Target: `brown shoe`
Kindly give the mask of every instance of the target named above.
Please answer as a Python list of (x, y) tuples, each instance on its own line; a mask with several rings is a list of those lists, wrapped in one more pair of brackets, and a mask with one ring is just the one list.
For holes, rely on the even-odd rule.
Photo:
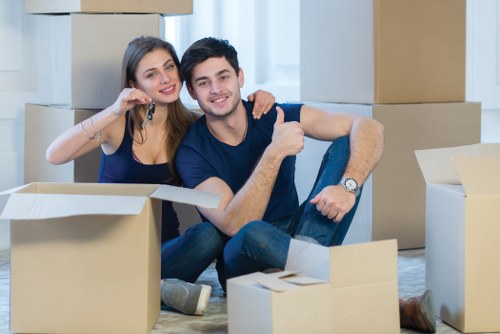
[(400, 299), (399, 301), (400, 313), (400, 327), (402, 328), (415, 329), (424, 332), (435, 333), (436, 329), (436, 324), (434, 304), (431, 290), (427, 290), (423, 295), (411, 298), (405, 301)]

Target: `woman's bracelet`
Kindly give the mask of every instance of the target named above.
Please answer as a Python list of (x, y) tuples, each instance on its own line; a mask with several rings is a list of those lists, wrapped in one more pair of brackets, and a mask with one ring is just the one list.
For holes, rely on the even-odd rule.
[(100, 140), (100, 136), (102, 135), (102, 131), (100, 131), (96, 132), (93, 124), (93, 117), (90, 117), (90, 122), (91, 128), (94, 134), (94, 138), (96, 139), (96, 143), (99, 144)]
[(90, 136), (84, 128), (83, 123), (83, 121), (79, 123), (79, 125), (81, 129), (81, 130), (86, 137), (90, 140), (94, 139), (96, 137), (94, 136), (95, 137)]

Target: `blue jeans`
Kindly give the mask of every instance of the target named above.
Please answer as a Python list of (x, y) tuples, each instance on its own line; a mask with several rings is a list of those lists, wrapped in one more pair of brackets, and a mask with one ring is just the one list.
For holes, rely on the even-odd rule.
[(217, 257), (221, 255), (225, 244), (228, 238), (209, 222), (203, 222), (192, 226), (184, 233), (178, 237), (163, 243), (161, 250), (161, 278), (175, 278), (190, 282), (195, 282), (201, 274)]
[(271, 268), (277, 268), (284, 269), (286, 262), (290, 240), (295, 238), (320, 244), (326, 246), (340, 245), (346, 236), (359, 202), (360, 196), (357, 197), (355, 204), (349, 213), (345, 215), (341, 222), (335, 223), (330, 219), (322, 215), (309, 201), (326, 186), (338, 184), (343, 176), (350, 154), (349, 137), (340, 137), (332, 143), (325, 154), (313, 188), (307, 199), (296, 211), (292, 216), (275, 222), (254, 221), (247, 224), (232, 238), (226, 244), (223, 255), (223, 266), (219, 266), (225, 279)]

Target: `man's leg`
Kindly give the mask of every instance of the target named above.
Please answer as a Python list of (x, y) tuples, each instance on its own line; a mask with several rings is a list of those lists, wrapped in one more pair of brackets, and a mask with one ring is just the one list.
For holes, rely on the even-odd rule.
[(327, 217), (323, 216), (317, 209), (315, 205), (310, 204), (310, 200), (324, 188), (329, 185), (335, 185), (339, 183), (343, 175), (350, 156), (349, 136), (339, 138), (332, 143), (325, 154), (316, 180), (312, 190), (308, 198), (300, 208), (304, 211), (296, 223), (295, 231), (293, 235), (295, 238), (318, 243), (325, 246), (341, 245), (343, 241), (352, 221), (359, 202), (360, 196), (356, 199), (355, 204), (349, 213), (344, 216), (341, 222), (337, 223)]
[(284, 269), (286, 262), (291, 237), (287, 234), (269, 223), (262, 221), (252, 221), (244, 226), (235, 236), (228, 241), (225, 248), (223, 257), (224, 261), (223, 270), (225, 279), (260, 271), (271, 268), (275, 268)]
[(213, 225), (207, 222), (203, 222), (192, 226), (183, 234), (179, 237), (164, 243), (161, 250), (161, 278), (174, 278), (190, 282), (196, 281), (201, 274), (222, 252), (227, 238)]

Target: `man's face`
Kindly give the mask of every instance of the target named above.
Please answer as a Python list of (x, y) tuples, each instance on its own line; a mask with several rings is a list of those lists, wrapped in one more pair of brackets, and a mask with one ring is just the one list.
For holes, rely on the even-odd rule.
[(197, 100), (200, 107), (207, 115), (221, 117), (229, 115), (235, 111), (241, 100), (241, 96), (240, 89), (243, 85), (244, 80), (242, 71), (236, 72), (225, 58), (210, 58), (194, 67), (192, 74), (192, 87), (188, 88), (193, 99)]

